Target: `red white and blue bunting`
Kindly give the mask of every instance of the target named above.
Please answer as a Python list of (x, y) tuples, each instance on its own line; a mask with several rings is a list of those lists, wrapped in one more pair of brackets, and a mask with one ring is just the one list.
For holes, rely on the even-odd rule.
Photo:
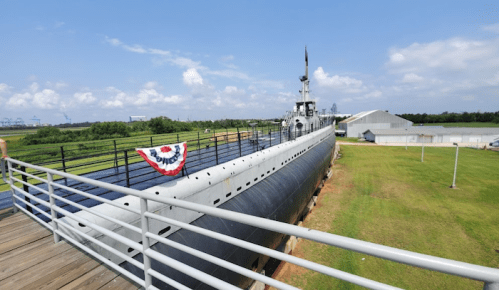
[(184, 142), (176, 144), (166, 145), (150, 148), (136, 148), (136, 150), (155, 170), (164, 175), (173, 176), (178, 174), (182, 169), (185, 163), (187, 152), (187, 144)]

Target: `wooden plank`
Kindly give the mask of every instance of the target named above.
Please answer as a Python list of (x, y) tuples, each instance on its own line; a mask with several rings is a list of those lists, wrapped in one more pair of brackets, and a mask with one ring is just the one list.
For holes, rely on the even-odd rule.
[(8, 241), (14, 239), (18, 238), (33, 232), (35, 231), (42, 230), (44, 227), (34, 222), (19, 222), (0, 228), (0, 243), (3, 243)]
[(65, 253), (52, 257), (44, 262), (43, 265), (34, 265), (34, 266), (16, 274), (8, 279), (0, 281), (0, 289), (30, 289), (26, 287), (26, 286), (42, 278), (47, 275), (51, 275), (55, 272), (59, 271), (67, 265), (85, 256), (85, 254), (78, 251), (70, 251), (74, 252), (69, 255)]
[(2, 219), (1, 221), (0, 219), (0, 226), (3, 226), (8, 225), (12, 223), (17, 223), (15, 222), (30, 220), (31, 218), (27, 215), (21, 212), (19, 212), (15, 214)]
[(57, 289), (67, 284), (76, 279), (82, 275), (90, 271), (99, 266), (99, 263), (88, 256), (85, 255), (80, 258), (72, 262), (57, 270), (43, 276), (39, 279), (31, 283), (24, 286), (24, 288), (29, 289)]
[(0, 220), (4, 218), (8, 217), (14, 214), (13, 212), (13, 208), (11, 207), (9, 208), (8, 208), (0, 210)]
[(33, 242), (24, 245), (15, 250), (4, 253), (0, 255), (0, 270), (4, 265), (4, 261), (5, 261), (13, 257), (24, 257), (24, 255), (29, 255), (27, 254), (31, 251), (38, 251), (38, 247), (39, 247), (43, 248), (45, 244), (54, 243), (52, 236), (48, 236)]
[(49, 231), (43, 228), (43, 229), (32, 232), (19, 238), (14, 239), (3, 243), (0, 243), (0, 254), (2, 254), (12, 250), (23, 246), (24, 245), (35, 241), (50, 235), (52, 235), (53, 234)]
[[(63, 254), (67, 251), (74, 250), (71, 245), (70, 245), (65, 242), (61, 242), (57, 244), (51, 243), (43, 244), (36, 248), (31, 249), (18, 256), (14, 255), (11, 255), (10, 258), (3, 260), (0, 266), (0, 283), (7, 278), (32, 267), (38, 267), (40, 263), (59, 255)], [(34, 269), (34, 272), (39, 272), (39, 270)], [(43, 266), (45, 269), (46, 265)]]
[(121, 276), (119, 276), (114, 279), (110, 281), (105, 285), (102, 287), (98, 289), (101, 290), (110, 290), (114, 289), (127, 290), (135, 290), (141, 288), (141, 286)]
[(87, 273), (76, 279), (70, 283), (59, 289), (62, 290), (68, 290), (75, 289), (86, 290), (84, 289), (92, 290), (97, 289), (105, 285), (118, 276), (113, 270), (112, 270), (103, 265), (100, 266)]

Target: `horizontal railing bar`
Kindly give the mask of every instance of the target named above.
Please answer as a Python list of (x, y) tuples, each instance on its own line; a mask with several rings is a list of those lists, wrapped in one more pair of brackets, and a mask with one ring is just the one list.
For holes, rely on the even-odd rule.
[(300, 266), (333, 277), (359, 285), (371, 289), (392, 289), (390, 290), (401, 289), (395, 287), (342, 271), (332, 268), (313, 262), (290, 255), (255, 244), (202, 228), (186, 223), (152, 213), (146, 211), (145, 216), (165, 222), (165, 223), (180, 227), (184, 229), (216, 239), (255, 252)]
[(192, 289), (187, 287), (172, 279), (150, 268), (148, 271), (149, 274), (171, 286), (174, 287), (179, 290), (192, 290)]
[(82, 210), (90, 213), (107, 220), (115, 223), (136, 232), (140, 234), (142, 234), (142, 230), (141, 229), (137, 227), (124, 222), (109, 216), (107, 216), (103, 214), (91, 209), (74, 202), (68, 200), (62, 197), (55, 195), (54, 194), (54, 198), (55, 198), (73, 206), (74, 206)]
[(35, 215), (29, 212), (29, 211), (22, 207), (17, 204), (15, 204), (15, 208), (16, 207), (22, 211), (30, 217), (34, 219), (39, 223), (41, 224), (51, 232), (53, 232), (53, 228), (52, 227), (49, 223), (45, 222)]
[(110, 246), (94, 238), (87, 234), (80, 231), (79, 231), (70, 225), (63, 222), (58, 219), (54, 221), (57, 222), (58, 226), (62, 226), (68, 230), (69, 230), (76, 234), (81, 236), (86, 239), (92, 242), (105, 249), (128, 262), (139, 268), (143, 270), (144, 268), (143, 264), (132, 258), (124, 254)]
[(169, 257), (165, 255), (155, 251), (150, 248), (144, 251), (144, 254), (155, 260), (162, 262), (162, 263), (175, 269), (178, 271), (188, 275), (206, 284), (218, 289), (241, 289), (224, 281), (214, 277), (199, 270)]
[[(139, 215), (141, 214), (140, 210), (135, 209), (125, 206), (120, 203), (97, 196), (80, 190), (65, 186), (66, 185), (59, 184), (54, 182), (52, 185), (60, 188), (86, 197), (92, 199), (105, 203), (112, 205), (121, 209), (123, 209)], [(85, 183), (87, 182), (83, 182), (81, 183)]]
[(132, 280), (143, 287), (145, 286), (145, 282), (144, 281), (125, 269), (114, 263), (110, 261), (101, 255), (89, 248), (84, 245), (78, 241), (69, 236), (63, 232), (59, 230), (56, 230), (56, 233), (61, 236), (68, 241), (76, 245), (80, 248), (85, 250), (87, 252), (92, 255), (99, 260), (113, 269), (119, 272)]
[(40, 213), (46, 217), (50, 219), (52, 219), (52, 217), (48, 214), (45, 212), (41, 210), (37, 207), (30, 204), (26, 201), (24, 200), (20, 197), (16, 195), (14, 195), (14, 199), (15, 198), (23, 203), (27, 206), (34, 208)]
[(52, 209), (57, 211), (57, 212), (61, 213), (67, 217), (77, 221), (78, 222), (95, 230), (100, 233), (112, 238), (117, 241), (126, 245), (140, 252), (143, 252), (143, 246), (140, 244), (127, 238), (115, 233), (112, 231), (100, 226), (93, 223), (85, 219), (81, 218), (74, 214), (69, 212), (70, 211), (65, 210), (58, 206), (53, 206)]
[(47, 180), (33, 175), (14, 168), (11, 168), (11, 170), (20, 174), (23, 175), (27, 176), (42, 182), (45, 183), (47, 183)]
[(287, 289), (300, 290), (297, 288), (273, 279), (266, 276), (253, 271), (247, 269), (235, 264), (231, 263), (219, 258), (213, 256), (192, 248), (186, 246), (171, 240), (169, 240), (158, 235), (148, 232), (150, 233), (146, 233), (147, 237), (154, 239), (168, 246), (172, 247), (189, 254), (202, 259), (209, 262), (245, 276), (262, 282), (268, 285), (275, 287), (279, 289)]
[(17, 178), (12, 176), (11, 179), (15, 181), (23, 184), (27, 186), (35, 189), (45, 194), (49, 195), (48, 191), (45, 190), (40, 188), (35, 185), (29, 183), (21, 180)]
[(234, 221), (245, 224), (264, 229), (304, 238), (325, 244), (370, 255), (389, 260), (445, 273), (482, 281), (491, 282), (499, 282), (499, 270), (491, 268), (423, 254), (417, 253), (359, 240), (292, 225), (258, 217), (193, 203), (172, 198), (151, 196), (147, 197), (143, 196), (145, 198), (194, 211), (201, 212), (213, 216)]

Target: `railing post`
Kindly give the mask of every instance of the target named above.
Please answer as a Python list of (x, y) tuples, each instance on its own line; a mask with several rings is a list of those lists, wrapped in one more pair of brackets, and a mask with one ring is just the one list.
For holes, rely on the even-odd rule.
[(179, 138), (179, 134), (177, 134), (177, 143), (180, 143)]
[(63, 146), (60, 147), (61, 150), (61, 154), (62, 168), (65, 173), (66, 171), (65, 158), (64, 153)]
[(282, 130), (282, 126), (280, 124), (279, 126), (279, 133), (280, 131), (279, 135), (280, 139), (279, 137), (279, 142), (281, 145), (282, 141), (282, 132), (283, 134)]
[(144, 273), (145, 289), (149, 289), (152, 284), (152, 278), (148, 272), (151, 267), (151, 260), (149, 256), (145, 253), (150, 247), (149, 239), (146, 235), (149, 231), (149, 225), (148, 218), (145, 214), (148, 210), (147, 199), (141, 197), (140, 201), (141, 207), (141, 217), (142, 239), (142, 243), (143, 251), (142, 249), (143, 259)]
[(239, 149), (240, 157), (242, 156), (241, 145), (241, 138), (239, 130), (239, 128), (237, 128), (238, 143)]
[(9, 178), (9, 182), (11, 194), (11, 196), (13, 204), (13, 211), (15, 214), (18, 210), (16, 206), (15, 207), (16, 201), (16, 200), (14, 196), (15, 194), (15, 192), (13, 188), (14, 185), (12, 179), (12, 174), (13, 176), (12, 169), (12, 163), (9, 161), (7, 161)]
[(269, 141), (270, 143), (269, 147), (273, 146), (272, 145), (271, 141), (272, 137), (272, 132), (270, 128), (269, 130)]
[(127, 150), (124, 150), (125, 169), (126, 179), (126, 184), (129, 189), (130, 186), (129, 175), (128, 158)]
[[(28, 193), (29, 193), (29, 187), (25, 184), (23, 184), (23, 190)], [(33, 213), (33, 211), (31, 207), (27, 205), (26, 204), (26, 209), (31, 213)], [(22, 180), (27, 183), (27, 176), (23, 174), (22, 176)], [(26, 168), (25, 166), (21, 166), (21, 171), (25, 173), (26, 173)], [(25, 196), (25, 201), (29, 203), (30, 203), (30, 198), (27, 196)]]
[(218, 153), (217, 138), (215, 135), (215, 145), (216, 161), (216, 165), (218, 165)]
[(150, 140), (150, 146), (153, 147), (153, 138), (151, 135)]
[(198, 138), (197, 142), (198, 140), (198, 152), (200, 149), (200, 135), (199, 131), (197, 132)]
[(53, 176), (51, 173), (47, 172), (48, 189), (49, 193), (50, 206), (52, 221), (52, 226), (54, 238), (54, 242), (57, 243), (61, 240), (60, 239), (59, 235), (55, 232), (58, 230), (57, 217), (57, 213), (54, 209), (55, 203), (55, 198), (53, 197), (54, 193), (53, 184), (52, 186), (53, 180)]
[(118, 167), (117, 151), (116, 140), (113, 140), (114, 147), (115, 159), (115, 168), (119, 168)]

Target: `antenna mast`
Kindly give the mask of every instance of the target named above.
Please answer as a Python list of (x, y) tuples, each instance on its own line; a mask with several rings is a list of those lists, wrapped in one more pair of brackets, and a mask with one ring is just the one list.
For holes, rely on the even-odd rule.
[(309, 94), (309, 87), (308, 68), (308, 55), (306, 47), (305, 48), (305, 75), (299, 78), (302, 83), (302, 90), (300, 90), (300, 94), (301, 92), (303, 102), (305, 102), (310, 101)]

